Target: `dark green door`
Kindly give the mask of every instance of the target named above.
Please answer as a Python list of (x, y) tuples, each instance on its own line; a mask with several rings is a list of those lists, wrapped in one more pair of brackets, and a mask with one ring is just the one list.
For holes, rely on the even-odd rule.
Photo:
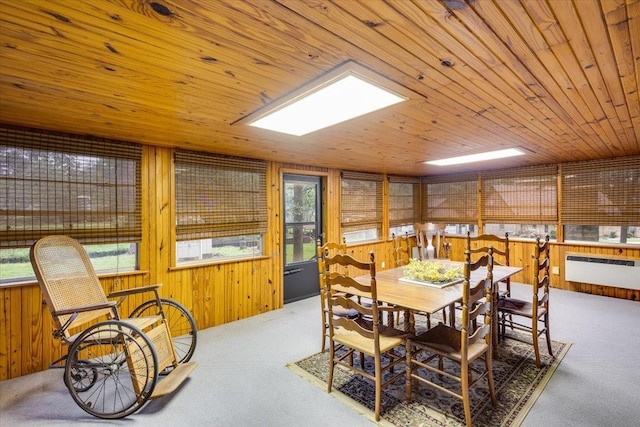
[(284, 232), (284, 302), (287, 303), (319, 294), (318, 271), (316, 253), (316, 241), (321, 232), (321, 177), (313, 176), (285, 174), (283, 186), (284, 190), (283, 228)]

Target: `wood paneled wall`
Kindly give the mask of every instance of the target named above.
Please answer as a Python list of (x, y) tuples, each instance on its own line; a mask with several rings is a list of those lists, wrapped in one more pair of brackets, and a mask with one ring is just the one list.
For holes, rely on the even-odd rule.
[[(269, 226), (265, 241), (265, 257), (244, 261), (175, 268), (173, 264), (175, 243), (174, 228), (175, 220), (172, 206), (173, 194), (172, 150), (168, 148), (145, 146), (143, 158), (143, 189), (150, 189), (143, 192), (143, 239), (140, 246), (140, 271), (132, 274), (122, 274), (100, 278), (106, 292), (162, 282), (161, 295), (175, 299), (191, 310), (200, 330), (281, 308), (283, 304), (282, 280), (281, 213), (282, 208), (281, 185), (283, 172), (316, 173), (323, 176), (325, 232), (328, 240), (340, 241), (340, 171), (270, 162), (267, 169)], [(31, 283), (12, 287), (0, 287), (0, 380), (16, 377), (46, 369), (51, 361), (61, 356), (66, 349), (52, 337), (53, 323), (38, 285)], [(564, 278), (564, 256), (566, 252), (585, 252), (598, 255), (619, 255), (640, 258), (640, 248), (627, 248), (552, 244), (552, 265), (560, 266), (560, 274), (552, 277), (552, 285), (557, 288), (635, 300), (640, 300), (640, 291), (566, 282)], [(367, 259), (370, 251), (375, 253), (378, 270), (393, 268), (392, 242), (384, 241), (349, 247), (349, 253), (360, 259)], [(514, 278), (516, 282), (528, 282), (531, 274), (530, 265), (533, 243), (512, 241), (512, 265), (525, 265), (525, 270)], [(451, 237), (453, 260), (463, 260), (464, 239)], [(138, 295), (125, 302), (121, 311), (125, 315), (148, 298)]]

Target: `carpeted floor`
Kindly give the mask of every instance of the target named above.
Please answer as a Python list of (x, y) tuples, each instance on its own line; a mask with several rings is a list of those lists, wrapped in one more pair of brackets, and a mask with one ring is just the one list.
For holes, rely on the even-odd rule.
[[(486, 382), (479, 382), (471, 392), (473, 426), (518, 426), (546, 385), (569, 348), (570, 344), (554, 340), (552, 346), (555, 359), (546, 353), (546, 343), (541, 342), (542, 369), (536, 368), (532, 345), (509, 339), (500, 344), (499, 354), (494, 358), (493, 371), (498, 403), (497, 407), (492, 407)], [(413, 401), (410, 405), (405, 399), (405, 385), (402, 379), (384, 389), (382, 400), (383, 410), (382, 417), (386, 423), (395, 426), (455, 426), (464, 425), (464, 415), (461, 401), (429, 387), (422, 385), (413, 391)], [(370, 381), (345, 369), (335, 369), (333, 393), (346, 404), (352, 406), (373, 419), (374, 386)], [(328, 364), (328, 352), (316, 354), (287, 366), (302, 377), (322, 388), (326, 388)], [(373, 370), (372, 363), (366, 363), (367, 369)]]

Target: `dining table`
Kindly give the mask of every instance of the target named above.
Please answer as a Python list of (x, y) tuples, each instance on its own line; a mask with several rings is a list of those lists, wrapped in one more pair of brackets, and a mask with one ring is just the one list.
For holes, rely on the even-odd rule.
[[(397, 267), (387, 270), (377, 271), (375, 275), (378, 301), (391, 305), (404, 308), (407, 314), (404, 319), (409, 320), (410, 313), (415, 312), (435, 313), (449, 306), (449, 321), (451, 326), (455, 326), (455, 304), (462, 300), (462, 293), (463, 281), (451, 285), (442, 287), (425, 284), (414, 283), (406, 280), (404, 267)], [(498, 283), (522, 271), (523, 267), (494, 265), (492, 289), (493, 301), (497, 301)], [(498, 333), (497, 304), (491, 304), (492, 317), (492, 340), (494, 349), (496, 349)], [(487, 272), (487, 267), (481, 267), (471, 272), (470, 281), (473, 285), (486, 278)], [(371, 275), (364, 275), (353, 278), (363, 284), (370, 284)], [(464, 262), (436, 260), (440, 262), (451, 266), (464, 266)], [(413, 328), (412, 321), (406, 321), (405, 328)], [(351, 288), (350, 293), (357, 295)]]

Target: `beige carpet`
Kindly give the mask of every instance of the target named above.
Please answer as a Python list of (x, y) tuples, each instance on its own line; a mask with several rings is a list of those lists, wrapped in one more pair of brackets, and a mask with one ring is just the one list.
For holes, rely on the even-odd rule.
[[(491, 403), (486, 382), (479, 383), (471, 391), (472, 418), (474, 426), (518, 426), (541, 393), (569, 348), (571, 344), (557, 341), (552, 341), (553, 358), (548, 355), (546, 349), (546, 342), (540, 341), (542, 368), (536, 369), (532, 345), (509, 339), (500, 344), (499, 352), (493, 363), (494, 379), (498, 401), (498, 405), (494, 408)], [(404, 381), (400, 380), (384, 389), (382, 400), (383, 409), (381, 425), (404, 426), (459, 426), (464, 425), (462, 402), (432, 388), (422, 385), (413, 391), (413, 401), (410, 405), (405, 401)], [(335, 369), (332, 395), (361, 414), (373, 420), (374, 387), (371, 382), (344, 369)], [(302, 360), (288, 365), (290, 369), (316, 386), (326, 389), (326, 381), (328, 365), (328, 352), (313, 355)], [(369, 362), (366, 366), (373, 369)]]

